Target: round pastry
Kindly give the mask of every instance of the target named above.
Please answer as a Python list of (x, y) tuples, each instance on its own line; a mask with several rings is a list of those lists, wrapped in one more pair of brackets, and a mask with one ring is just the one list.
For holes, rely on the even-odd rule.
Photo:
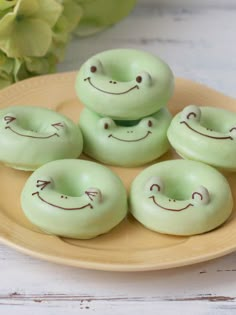
[(25, 214), (30, 221), (41, 229), (48, 233), (71, 238), (87, 239), (92, 238), (109, 231), (122, 221), (126, 215), (127, 211), (127, 201), (125, 189), (121, 181), (112, 171), (105, 167), (96, 163), (82, 160), (67, 159), (54, 161), (42, 166), (31, 175), (24, 186), (21, 196), (21, 202), (22, 208)]
[(136, 219), (146, 227), (154, 231), (167, 234), (180, 235), (191, 235), (200, 234), (212, 230), (225, 222), (232, 212), (233, 202), (231, 191), (228, 183), (224, 177), (215, 169), (205, 164), (199, 162), (182, 160), (172, 160), (156, 164), (146, 169), (136, 177), (131, 187), (130, 200), (131, 212)]
[(107, 116), (113, 119), (120, 120), (135, 120), (153, 114), (166, 105), (173, 93), (174, 81), (173, 75), (168, 65), (157, 57), (146, 52), (129, 49), (117, 49), (103, 52), (98, 54), (87, 61), (81, 68), (77, 77), (76, 86), (77, 95), (85, 106), (102, 116)]
[(216, 167), (232, 170), (236, 170), (236, 113), (225, 110), (212, 107), (200, 107), (193, 105), (189, 105), (181, 112), (175, 116), (168, 131), (168, 137), (171, 144), (179, 154), (185, 158), (196, 160), (209, 164)]
[(76, 158), (81, 154), (83, 146), (83, 141), (81, 132), (78, 126), (65, 116), (51, 110), (44, 108), (25, 106), (16, 106), (12, 107), (8, 107), (0, 111), (0, 161), (11, 167), (23, 170), (33, 170), (50, 161), (58, 159), (72, 158)]
[(82, 10), (81, 17), (78, 26), (76, 30), (76, 34), (80, 36), (84, 36), (93, 35), (98, 32), (101, 31), (117, 22), (121, 19), (128, 15), (133, 8), (137, 0), (77, 0)]
[(159, 157), (165, 153), (169, 148), (169, 143), (167, 137), (167, 130), (171, 120), (171, 116), (167, 109), (165, 108), (150, 116), (137, 121), (115, 121), (110, 118), (102, 118), (97, 114), (87, 109), (83, 110), (80, 117), (80, 126), (84, 140), (84, 152), (95, 159), (106, 164), (123, 166), (125, 167), (142, 165)]

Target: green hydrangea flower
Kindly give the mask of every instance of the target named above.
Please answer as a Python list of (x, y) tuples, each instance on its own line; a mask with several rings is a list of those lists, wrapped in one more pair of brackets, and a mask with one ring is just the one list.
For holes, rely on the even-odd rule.
[(62, 12), (63, 7), (55, 0), (39, 0), (41, 1), (33, 0), (18, 0), (14, 7), (12, 7), (12, 11), (8, 11), (0, 20), (0, 49), (2, 50), (10, 57), (37, 56), (45, 56), (51, 44), (53, 34), (52, 29)]
[(82, 14), (81, 7), (77, 4), (75, 0), (14, 0), (10, 1), (4, 0), (0, 0), (0, 88), (4, 87), (20, 80), (37, 75), (55, 72), (57, 63), (63, 59), (66, 46), (70, 38), (72, 32), (78, 24)]
[(101, 31), (107, 27), (114, 24), (124, 17), (129, 13), (136, 3), (136, 0), (76, 0), (83, 10), (83, 15), (81, 20), (75, 33), (80, 36), (86, 36), (91, 35), (97, 32)]

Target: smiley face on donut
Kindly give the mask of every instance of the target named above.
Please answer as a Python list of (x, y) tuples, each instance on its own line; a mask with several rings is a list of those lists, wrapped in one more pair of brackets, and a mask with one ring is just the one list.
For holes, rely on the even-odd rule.
[(145, 52), (128, 49), (118, 49), (103, 52), (89, 59), (81, 68), (77, 78), (76, 85), (77, 95), (87, 108), (103, 116), (107, 116), (113, 119), (120, 120), (133, 120), (150, 115), (166, 105), (172, 95), (174, 82), (172, 73), (168, 65), (158, 58)]
[(181, 156), (191, 159), (198, 160), (203, 162), (220, 168), (224, 168), (232, 170), (236, 170), (236, 163), (233, 157), (236, 153), (236, 113), (211, 107), (201, 107), (194, 105), (189, 105), (172, 120), (168, 133), (168, 137), (171, 144)]
[(62, 122), (57, 122), (47, 126), (52, 130), (45, 133), (47, 134), (25, 129), (21, 127), (18, 123), (16, 115), (9, 113), (7, 113), (3, 118), (3, 123), (5, 123), (5, 130), (7, 130), (16, 135), (20, 137), (24, 137), (29, 138), (42, 140), (49, 139), (55, 137), (62, 137), (66, 132), (66, 125)]
[(183, 111), (181, 115), (182, 121), (181, 119), (180, 124), (184, 124), (187, 128), (196, 133), (204, 137), (206, 137), (210, 139), (219, 140), (232, 140), (236, 138), (236, 122), (232, 125), (229, 124), (229, 128), (225, 128), (224, 126), (219, 126), (219, 121), (215, 126), (215, 122), (210, 120), (208, 124), (203, 122), (202, 124), (201, 121), (201, 110), (198, 106), (192, 105), (186, 107)]
[(122, 221), (127, 213), (127, 200), (126, 191), (121, 181), (112, 171), (105, 167), (96, 163), (77, 159), (65, 159), (50, 162), (37, 169), (28, 179), (23, 189), (21, 196), (21, 203), (23, 211), (28, 219), (42, 230), (48, 233), (66, 237), (85, 239), (92, 238), (109, 231)]
[(223, 175), (213, 168), (205, 164), (198, 162), (186, 160), (171, 160), (155, 164), (147, 168), (136, 177), (131, 186), (130, 195), (130, 206), (132, 215), (141, 223), (146, 227), (154, 231), (167, 234), (180, 235), (193, 235), (207, 232), (219, 226), (228, 219), (232, 211), (233, 205), (233, 201), (230, 187)]
[(142, 165), (156, 159), (162, 155), (169, 149), (169, 145), (166, 134), (171, 120), (171, 116), (167, 109), (161, 109), (158, 113), (136, 121), (117, 121), (106, 117), (102, 118), (95, 113), (87, 109), (84, 109), (80, 117), (80, 126), (84, 140), (84, 152), (88, 155), (99, 161), (112, 165), (117, 165), (126, 167)]
[(195, 206), (199, 207), (201, 205), (205, 205), (210, 202), (210, 198), (208, 190), (204, 186), (200, 186), (195, 189), (190, 195), (188, 200), (178, 200), (168, 197), (165, 193), (165, 187), (163, 181), (160, 177), (156, 176), (152, 176), (147, 182), (145, 186), (145, 189), (148, 197), (155, 206), (159, 209), (166, 211), (170, 211), (177, 212), (184, 211), (190, 208)]
[(11, 106), (0, 111), (0, 142), (1, 148), (0, 157), (0, 161), (14, 168), (25, 170), (33, 170), (43, 164), (56, 159), (69, 158), (75, 158), (79, 156), (82, 151), (83, 145), (82, 135), (80, 129), (68, 118), (58, 113), (48, 109), (30, 106)]
[(48, 177), (49, 178), (40, 179), (36, 181), (36, 191), (32, 193), (32, 196), (36, 197), (43, 203), (44, 203), (50, 207), (67, 211), (71, 211), (87, 209), (94, 209), (96, 204), (102, 202), (102, 195), (101, 191), (97, 188), (89, 188), (85, 190), (82, 196), (78, 197), (71, 197), (67, 195), (61, 194), (53, 189), (54, 184), (52, 178)]

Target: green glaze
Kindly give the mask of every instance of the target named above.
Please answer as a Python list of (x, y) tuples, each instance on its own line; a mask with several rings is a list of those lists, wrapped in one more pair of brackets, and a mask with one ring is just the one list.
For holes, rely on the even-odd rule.
[(87, 109), (83, 110), (80, 117), (80, 126), (84, 140), (84, 152), (88, 155), (101, 162), (112, 165), (117, 165), (126, 167), (142, 165), (159, 157), (165, 153), (169, 148), (169, 143), (167, 137), (167, 130), (171, 120), (171, 116), (167, 109), (165, 107), (151, 116), (146, 117), (138, 121), (127, 121), (119, 122), (115, 121), (110, 118), (102, 118), (95, 113)]
[(57, 159), (76, 158), (81, 154), (83, 146), (83, 141), (81, 132), (78, 126), (65, 116), (51, 110), (44, 108), (25, 106), (8, 107), (0, 111), (0, 161), (14, 168), (25, 170), (33, 170), (46, 163)]
[(225, 110), (212, 107), (199, 107), (194, 105), (190, 105), (181, 112), (175, 116), (171, 123), (168, 133), (168, 137), (171, 144), (180, 155), (188, 159), (197, 160), (223, 169), (236, 170), (236, 120), (236, 113)]
[(66, 160), (54, 161), (42, 166), (31, 175), (24, 186), (21, 196), (21, 203), (23, 211), (29, 220), (43, 230), (56, 235), (73, 238), (86, 239), (92, 238), (109, 231), (125, 218), (127, 211), (127, 201), (125, 189), (120, 179), (109, 169), (101, 165), (89, 161), (68, 159)]
[(212, 230), (225, 222), (232, 212), (233, 202), (230, 186), (224, 177), (215, 169), (209, 166), (199, 162), (182, 160), (172, 160), (156, 164), (146, 169), (136, 177), (131, 187), (130, 198), (131, 211), (134, 217), (145, 226), (154, 231), (167, 234), (180, 235), (189, 235), (200, 234)]
[(86, 107), (102, 116), (107, 116), (113, 119), (128, 120), (135, 120), (153, 114), (166, 105), (173, 93), (174, 81), (173, 75), (168, 65), (157, 57), (146, 52), (129, 49), (117, 49), (102, 52), (88, 60), (81, 68), (76, 81), (76, 90), (79, 98)]

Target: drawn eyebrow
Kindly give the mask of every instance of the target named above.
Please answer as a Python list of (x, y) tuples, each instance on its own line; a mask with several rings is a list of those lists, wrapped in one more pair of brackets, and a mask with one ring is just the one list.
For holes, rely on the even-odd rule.
[(41, 189), (39, 190), (42, 190), (47, 186), (52, 183), (50, 182), (52, 181), (38, 180), (37, 181), (36, 187), (39, 188)]
[(192, 116), (194, 116), (196, 119), (197, 115), (197, 114), (193, 112), (191, 112), (187, 115), (187, 119), (188, 119)]
[(160, 185), (156, 184), (152, 184), (150, 188), (150, 191), (154, 190), (153, 189), (153, 187), (157, 187), (159, 192), (161, 189)]
[(194, 199), (195, 195), (199, 195), (202, 201), (203, 199), (203, 195), (202, 194), (198, 192), (194, 192), (193, 194), (192, 192), (192, 199)]

